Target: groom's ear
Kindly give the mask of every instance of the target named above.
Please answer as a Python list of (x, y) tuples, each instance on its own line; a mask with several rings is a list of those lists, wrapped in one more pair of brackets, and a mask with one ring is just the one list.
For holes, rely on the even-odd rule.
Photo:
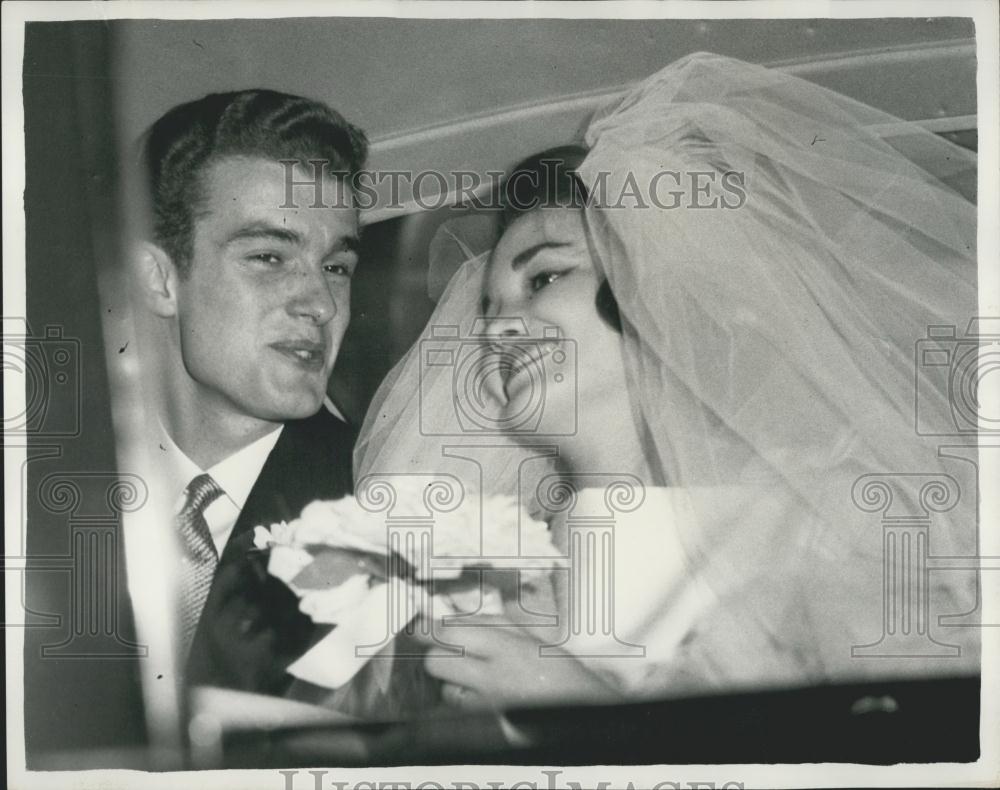
[(150, 242), (140, 242), (134, 252), (140, 287), (144, 300), (151, 311), (156, 315), (166, 318), (177, 316), (177, 288), (180, 278), (178, 269), (171, 256), (159, 246)]

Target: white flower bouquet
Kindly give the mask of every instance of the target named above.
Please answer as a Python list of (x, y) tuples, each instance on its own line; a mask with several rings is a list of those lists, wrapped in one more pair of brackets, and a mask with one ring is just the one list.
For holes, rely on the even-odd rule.
[[(345, 685), (373, 656), (391, 654), (386, 648), (417, 617), (423, 615), (428, 623), (435, 617), (474, 611), (484, 614), (501, 614), (504, 600), (515, 596), (519, 585), (531, 586), (547, 581), (550, 571), (567, 564), (552, 543), (546, 522), (533, 520), (512, 496), (465, 496), (429, 516), (427, 479), (404, 479), (391, 485), (393, 518), (355, 497), (311, 503), (294, 522), (255, 528), (255, 547), (269, 551), (268, 570), (300, 598), (300, 609), (316, 623), (337, 626), (288, 669), (293, 676), (331, 690)], [(491, 574), (490, 580), (517, 578), (515, 584), (483, 585), (483, 569), (513, 569), (519, 573)]]

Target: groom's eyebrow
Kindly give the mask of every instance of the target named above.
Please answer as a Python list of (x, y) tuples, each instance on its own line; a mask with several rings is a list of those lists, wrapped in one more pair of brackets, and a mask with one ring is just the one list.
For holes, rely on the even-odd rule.
[(537, 244), (530, 247), (513, 257), (511, 264), (512, 269), (516, 271), (522, 268), (537, 254), (547, 249), (566, 247), (571, 246), (571, 242), (555, 242), (549, 241)]
[(302, 241), (302, 236), (294, 230), (265, 223), (255, 223), (240, 228), (229, 235), (225, 242), (227, 245), (237, 241), (246, 240), (269, 240), (300, 245)]
[[(277, 242), (300, 246), (305, 244), (302, 234), (289, 228), (260, 222), (256, 222), (249, 225), (239, 228), (227, 237), (224, 243), (226, 245), (245, 240), (253, 241), (260, 240)], [(355, 234), (347, 234), (336, 241), (324, 257), (329, 257), (341, 252), (347, 252), (358, 254), (361, 246), (360, 237)]]

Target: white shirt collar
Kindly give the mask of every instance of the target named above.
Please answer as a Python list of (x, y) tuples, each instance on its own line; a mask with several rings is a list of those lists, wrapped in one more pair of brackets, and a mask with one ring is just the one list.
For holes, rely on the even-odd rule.
[(343, 414), (329, 396), (325, 396), (323, 404), (327, 411), (336, 417), (341, 421), (346, 423), (347, 421)]
[[(205, 509), (205, 518), (215, 544), (220, 555), (269, 455), (280, 437), (283, 426), (279, 427), (212, 466), (207, 472), (223, 490), (224, 495), (213, 502)], [(184, 493), (190, 482), (204, 471), (175, 444), (161, 424), (158, 452), (163, 459), (166, 478), (175, 513), (179, 513), (185, 502)]]
[(281, 434), (284, 426), (281, 426), (214, 465), (207, 472), (215, 480), (238, 509), (242, 510), (251, 491), (269, 455)]
[(163, 481), (166, 486), (166, 490), (175, 513), (179, 512), (184, 502), (184, 493), (187, 486), (196, 476), (204, 471), (188, 457), (174, 442), (164, 427), (161, 423), (159, 427), (157, 457), (161, 459), (164, 476)]

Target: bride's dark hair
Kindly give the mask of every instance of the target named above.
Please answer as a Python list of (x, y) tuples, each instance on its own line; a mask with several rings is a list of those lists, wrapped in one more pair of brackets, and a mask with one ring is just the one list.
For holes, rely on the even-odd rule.
[[(551, 207), (583, 209), (587, 205), (589, 193), (585, 185), (576, 172), (588, 153), (588, 149), (581, 145), (566, 145), (548, 149), (524, 159), (515, 166), (503, 183), (501, 196), (502, 214), (500, 225), (501, 234), (520, 216), (539, 208)], [(596, 308), (601, 318), (617, 331), (621, 333), (622, 325), (618, 304), (606, 279), (601, 284), (596, 296)]]

